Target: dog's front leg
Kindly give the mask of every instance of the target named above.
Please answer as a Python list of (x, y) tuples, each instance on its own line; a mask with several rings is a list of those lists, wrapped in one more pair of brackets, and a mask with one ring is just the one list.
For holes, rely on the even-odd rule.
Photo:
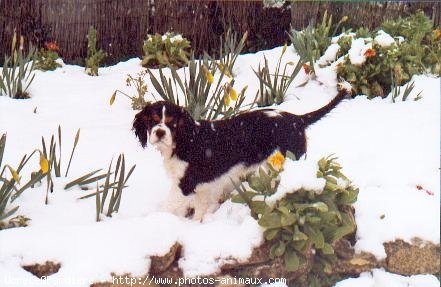
[(178, 186), (173, 186), (171, 190), (167, 199), (163, 203), (161, 207), (162, 210), (169, 212), (181, 217), (186, 217), (190, 209), (194, 208), (194, 195), (185, 196), (181, 190)]

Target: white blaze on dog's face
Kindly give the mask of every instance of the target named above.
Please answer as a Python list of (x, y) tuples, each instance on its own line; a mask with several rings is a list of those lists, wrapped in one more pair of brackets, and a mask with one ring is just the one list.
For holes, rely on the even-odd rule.
[(164, 101), (161, 101), (146, 105), (143, 110), (136, 115), (133, 125), (134, 130), (142, 145), (144, 147), (149, 143), (157, 148), (165, 158), (171, 156), (176, 145), (175, 142), (178, 126), (182, 127), (184, 124), (183, 118), (190, 118), (181, 107), (180, 107)]
[(164, 155), (171, 154), (174, 147), (171, 129), (166, 125), (166, 119), (168, 122), (170, 118), (166, 117), (166, 106), (163, 106), (161, 116), (158, 118), (155, 113), (155, 118), (160, 119), (158, 123), (151, 128), (149, 135), (149, 142), (153, 145)]

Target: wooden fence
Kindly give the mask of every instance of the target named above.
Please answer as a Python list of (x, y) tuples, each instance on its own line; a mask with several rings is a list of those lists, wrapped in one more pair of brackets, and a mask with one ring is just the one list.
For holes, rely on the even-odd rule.
[(86, 55), (87, 33), (89, 26), (94, 26), (98, 32), (98, 46), (108, 52), (107, 64), (114, 63), (132, 57), (142, 55), (142, 43), (148, 33), (172, 31), (180, 32), (191, 41), (193, 48), (198, 55), (204, 50), (214, 53), (219, 46), (219, 39), (229, 26), (240, 34), (249, 31), (249, 37), (245, 49), (250, 52), (283, 44), (289, 38), (285, 35), (291, 25), (298, 29), (304, 27), (310, 22), (321, 18), (326, 9), (338, 19), (347, 14), (350, 20), (346, 24), (352, 27), (366, 26), (370, 28), (378, 26), (384, 19), (407, 15), (421, 8), (439, 26), (441, 22), (441, 2), (363, 2), (295, 1), (289, 6), (280, 9), (263, 7), (262, 1), (230, 1), (196, 0), (192, 1), (176, 0), (0, 0), (0, 55), (9, 52), (12, 35), (14, 31), (23, 36), (35, 45), (41, 46), (47, 41), (55, 41), (60, 45), (61, 55), (66, 62), (81, 64)]

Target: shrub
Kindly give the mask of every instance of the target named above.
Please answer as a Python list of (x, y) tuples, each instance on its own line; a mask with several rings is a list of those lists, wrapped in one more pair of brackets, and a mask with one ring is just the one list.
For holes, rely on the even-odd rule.
[(98, 51), (96, 46), (97, 40), (97, 30), (92, 26), (90, 26), (87, 37), (88, 41), (87, 50), (87, 57), (85, 61), (85, 69), (87, 74), (91, 76), (98, 76), (98, 69), (102, 61), (106, 56), (107, 55), (105, 51), (101, 49), (99, 50)]
[(28, 52), (25, 54), (23, 46), (24, 46), (24, 38), (20, 37), (19, 47), (17, 49), (17, 35), (14, 33), (11, 46), (11, 56), (5, 56), (3, 67), (0, 76), (0, 95), (5, 95), (17, 99), (22, 99), (29, 98), (29, 95), (27, 91), (35, 76), (34, 72), (35, 68), (34, 62), (35, 54), (35, 49), (30, 45)]
[[(171, 79), (165, 76), (162, 67), (159, 71), (159, 78), (156, 77), (150, 69), (147, 69), (153, 86), (162, 99), (186, 107), (195, 120), (210, 120), (230, 117), (240, 112), (241, 106), (245, 98), (244, 94), (247, 87), (243, 88), (239, 94), (234, 88), (234, 80), (230, 80), (226, 82), (222, 82), (226, 75), (224, 70), (220, 70), (214, 61), (210, 60), (210, 56), (204, 55), (203, 60), (196, 60), (193, 55), (188, 64), (188, 69), (184, 69), (184, 75), (180, 76), (174, 67), (170, 65)], [(218, 71), (220, 72), (220, 76), (216, 82), (214, 82), (214, 74)], [(178, 90), (184, 97), (184, 102), (181, 103), (178, 96)]]
[(347, 55), (342, 63), (339, 64), (337, 71), (339, 76), (350, 82), (356, 92), (364, 94), (371, 98), (377, 96), (385, 97), (391, 91), (392, 87), (402, 85), (409, 81), (413, 75), (429, 72), (439, 75), (441, 74), (441, 31), (438, 35), (437, 29), (432, 30), (433, 22), (420, 11), (412, 16), (385, 21), (381, 28), (397, 40), (389, 46), (383, 46), (374, 41), (371, 49), (365, 52), (366, 60), (362, 65), (352, 63)]
[(142, 62), (142, 66), (149, 68), (157, 68), (169, 66), (180, 67), (187, 66), (190, 46), (190, 42), (180, 34), (176, 34), (168, 31), (166, 34), (162, 35), (158, 34), (148, 35), (143, 45), (144, 56)]
[[(283, 257), (286, 269), (290, 271), (295, 271), (303, 264), (305, 264), (307, 256), (313, 256), (313, 271), (329, 273), (332, 271), (332, 263), (336, 258), (334, 252), (333, 243), (355, 231), (355, 224), (350, 205), (355, 202), (357, 198), (358, 191), (341, 172), (341, 166), (332, 157), (322, 158), (318, 163), (317, 177), (325, 179), (326, 183), (324, 189), (320, 192), (302, 189), (292, 191), (279, 200), (271, 204), (267, 201), (268, 197), (275, 193), (280, 181), (280, 173), (283, 169), (284, 156), (278, 151), (269, 158), (267, 163), (259, 168), (258, 172), (251, 174), (239, 185), (235, 185), (238, 193), (231, 199), (235, 202), (245, 203), (250, 207), (252, 215), (265, 230), (264, 235), (265, 239), (271, 243), (270, 256), (274, 258)], [(289, 152), (288, 157), (293, 157)]]
[(299, 72), (302, 67), (302, 63), (300, 60), (290, 74), (287, 73), (287, 68), (293, 64), (291, 61), (285, 64), (282, 73), (281, 70), (281, 61), (284, 53), (285, 53), (287, 46), (285, 45), (279, 58), (277, 64), (275, 72), (271, 73), (269, 70), (268, 61), (264, 55), (264, 64), (262, 67), (259, 63), (258, 71), (254, 71), (259, 80), (259, 89), (256, 102), (259, 107), (265, 106), (269, 106), (275, 104), (281, 104), (285, 99), (286, 92), (290, 85), (293, 81)]
[(47, 42), (49, 43), (45, 43), (45, 47), (40, 49), (36, 54), (35, 64), (35, 68), (44, 71), (54, 70), (59, 67), (61, 67), (61, 65), (55, 61), (59, 58), (59, 57), (58, 53), (59, 49), (58, 45), (54, 42)]
[(110, 105), (113, 105), (118, 92), (123, 95), (130, 99), (132, 103), (131, 105), (133, 110), (141, 110), (148, 103), (145, 98), (147, 91), (147, 85), (145, 82), (144, 78), (147, 72), (148, 71), (142, 71), (137, 73), (135, 77), (128, 75), (126, 81), (126, 86), (133, 86), (136, 90), (136, 96), (131, 96), (119, 90), (115, 90), (110, 99)]

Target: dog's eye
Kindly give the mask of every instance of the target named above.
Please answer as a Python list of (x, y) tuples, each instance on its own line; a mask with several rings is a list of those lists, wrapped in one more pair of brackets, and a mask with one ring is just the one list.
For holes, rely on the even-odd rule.
[(167, 116), (165, 119), (165, 123), (167, 124), (172, 122), (174, 119), (175, 118), (171, 116)]
[(158, 123), (158, 121), (159, 123), (161, 119), (160, 118), (157, 114), (153, 114), (152, 118), (153, 120), (154, 121)]

